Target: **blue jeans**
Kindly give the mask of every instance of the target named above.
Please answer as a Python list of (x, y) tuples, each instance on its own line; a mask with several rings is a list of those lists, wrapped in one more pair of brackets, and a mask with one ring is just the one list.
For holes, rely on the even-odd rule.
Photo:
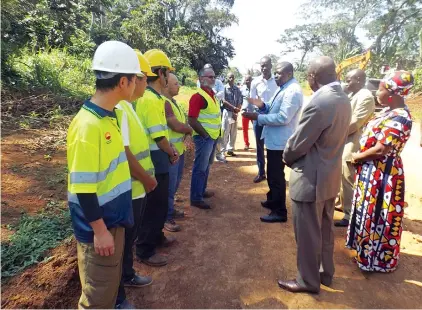
[(203, 196), (206, 189), (209, 173), (210, 167), (213, 161), (215, 152), (216, 145), (217, 141), (210, 138), (205, 139), (199, 135), (195, 135), (193, 139), (195, 146), (195, 157), (192, 170), (191, 189), (190, 200), (193, 202), (198, 202), (203, 201)]
[(262, 132), (263, 130), (263, 126), (258, 125), (258, 121), (253, 121), (253, 129), (255, 134), (257, 149), (256, 148), (257, 154), (257, 163), (259, 172), (257, 173), (261, 176), (265, 176), (265, 165), (264, 144), (264, 139), (261, 139)]
[(169, 190), (168, 207), (167, 220), (169, 220), (173, 219), (174, 209), (174, 197), (179, 187), (183, 174), (184, 164), (185, 154), (182, 154), (179, 159), (179, 161), (175, 164), (170, 166), (169, 173)]

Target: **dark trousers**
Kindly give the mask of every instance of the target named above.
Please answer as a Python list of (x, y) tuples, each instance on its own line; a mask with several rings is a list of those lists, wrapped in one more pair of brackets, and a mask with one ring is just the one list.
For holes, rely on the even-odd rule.
[(138, 230), (138, 237), (136, 247), (136, 256), (141, 259), (147, 259), (155, 254), (155, 249), (163, 240), (165, 238), (163, 232), (162, 232), (167, 215), (168, 210), (169, 174), (165, 173), (166, 174), (156, 174), (155, 176), (158, 184), (155, 190), (147, 194), (147, 202), (143, 212), (142, 213), (142, 218), (140, 226)]
[(255, 135), (257, 148), (256, 147), (257, 156), (258, 174), (261, 176), (265, 176), (265, 165), (264, 144), (264, 139), (261, 139), (262, 132), (263, 130), (263, 126), (258, 125), (258, 121), (254, 121), (253, 123), (253, 127)]
[(122, 271), (122, 275), (117, 297), (116, 304), (117, 305), (123, 302), (126, 298), (124, 286), (124, 281), (129, 280), (133, 278), (135, 274), (135, 270), (133, 268), (133, 245), (136, 238), (141, 221), (142, 216), (141, 211), (145, 210), (145, 206), (147, 202), (147, 198), (140, 198), (132, 201), (132, 205), (134, 218), (134, 226), (130, 228), (125, 228), (125, 242), (123, 254)]
[(269, 192), (267, 194), (267, 200), (272, 211), (273, 211), (282, 216), (287, 216), (286, 201), (286, 186), (285, 175), (284, 171), (285, 165), (282, 159), (283, 151), (275, 150), (267, 150), (267, 180), (269, 188)]

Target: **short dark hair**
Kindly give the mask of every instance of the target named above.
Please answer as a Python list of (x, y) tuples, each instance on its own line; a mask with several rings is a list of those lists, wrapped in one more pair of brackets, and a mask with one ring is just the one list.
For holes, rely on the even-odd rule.
[[(102, 91), (107, 91), (112, 90), (116, 87), (117, 87), (122, 77), (126, 77), (129, 81), (130, 82), (135, 76), (135, 74), (127, 74), (119, 73), (114, 76), (108, 79), (98, 79), (97, 77), (95, 84), (96, 89)], [(97, 70), (95, 71), (96, 75), (106, 74), (108, 73), (101, 71)]]
[(167, 70), (167, 68), (157, 67), (151, 69), (151, 71), (157, 76), (147, 76), (147, 82), (149, 83), (154, 82), (159, 79), (159, 71), (161, 70), (164, 75), (166, 76)]
[(280, 65), (282, 67), (282, 71), (286, 73), (294, 73), (294, 69), (293, 65), (289, 62), (281, 62), (277, 65)]

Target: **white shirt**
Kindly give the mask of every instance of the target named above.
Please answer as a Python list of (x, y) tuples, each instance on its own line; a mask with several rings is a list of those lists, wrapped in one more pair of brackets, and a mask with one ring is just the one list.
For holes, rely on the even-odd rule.
[[(124, 104), (130, 107), (132, 110), (141, 128), (143, 128), (143, 127), (134, 109), (133, 108), (132, 104), (126, 101), (122, 102), (116, 105), (116, 108), (123, 111), (122, 119), (121, 121), (120, 128), (124, 146), (130, 147), (130, 134), (128, 122), (128, 118), (126, 113), (123, 109), (121, 105)], [(146, 193), (143, 194), (137, 197), (132, 198), (132, 200), (143, 198), (146, 196)]]
[(261, 75), (261, 76), (254, 78), (251, 84), (250, 95), (250, 97), (256, 99), (259, 97), (264, 103), (269, 103), (272, 98), (275, 94), (279, 88), (276, 83), (275, 80), (274, 76), (271, 76), (271, 78), (267, 80)]

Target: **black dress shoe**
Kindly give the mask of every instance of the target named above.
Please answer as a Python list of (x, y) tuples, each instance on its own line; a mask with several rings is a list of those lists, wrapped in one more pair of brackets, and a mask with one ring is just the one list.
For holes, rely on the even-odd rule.
[(343, 219), (342, 220), (338, 220), (334, 222), (334, 226), (339, 227), (348, 227), (349, 223), (349, 220)]
[(267, 209), (270, 209), (271, 211), (270, 204), (268, 201), (261, 201), (261, 206)]
[(253, 182), (255, 183), (259, 183), (265, 180), (266, 180), (266, 176), (264, 175), (258, 175), (254, 178)]
[(200, 209), (211, 209), (211, 206), (206, 203), (203, 201), (199, 201), (197, 202), (191, 201), (191, 206), (196, 207)]
[(289, 281), (278, 280), (278, 283), (279, 287), (288, 291), (295, 293), (308, 293), (317, 294), (320, 292), (318, 291), (312, 290), (302, 286), (295, 280), (287, 280)]

